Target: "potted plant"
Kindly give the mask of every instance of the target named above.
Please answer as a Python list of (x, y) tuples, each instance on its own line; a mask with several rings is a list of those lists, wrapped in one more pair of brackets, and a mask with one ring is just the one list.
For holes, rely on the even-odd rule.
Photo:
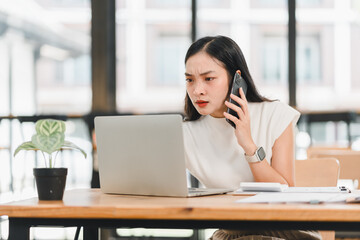
[(31, 141), (25, 142), (18, 146), (14, 153), (14, 157), (22, 150), (39, 150), (43, 154), (45, 162), (45, 168), (34, 168), (33, 171), (35, 177), (38, 195), (39, 200), (62, 200), (66, 182), (67, 168), (55, 168), (55, 160), (59, 151), (63, 149), (79, 149), (86, 159), (86, 152), (71, 142), (65, 140), (65, 133), (66, 127), (64, 121), (52, 119), (43, 119), (37, 121), (35, 125), (36, 133), (32, 136)]

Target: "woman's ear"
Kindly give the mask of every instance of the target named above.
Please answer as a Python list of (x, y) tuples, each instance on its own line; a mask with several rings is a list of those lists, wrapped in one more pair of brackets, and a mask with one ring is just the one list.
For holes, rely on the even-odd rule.
[(235, 71), (241, 76), (241, 71), (239, 70)]

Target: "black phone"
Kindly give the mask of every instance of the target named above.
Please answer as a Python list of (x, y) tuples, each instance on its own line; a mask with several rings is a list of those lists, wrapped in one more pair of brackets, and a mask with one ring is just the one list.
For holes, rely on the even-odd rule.
[[(245, 80), (244, 80), (238, 72), (236, 72), (233, 78), (231, 93), (239, 97), (240, 97), (239, 90), (241, 87), (246, 97), (247, 90), (247, 86), (248, 87)], [(229, 108), (228, 108), (227, 112), (232, 115), (238, 118), (239, 118), (237, 112)], [(230, 102), (240, 107), (240, 106), (237, 102), (230, 98), (229, 97), (229, 102)], [(229, 124), (235, 128), (236, 128), (236, 126), (231, 120), (227, 119), (226, 120)]]

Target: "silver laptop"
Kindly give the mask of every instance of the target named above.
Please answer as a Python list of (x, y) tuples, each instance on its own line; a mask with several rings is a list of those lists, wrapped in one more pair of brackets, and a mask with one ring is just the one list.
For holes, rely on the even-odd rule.
[(182, 116), (173, 114), (175, 115), (147, 115), (95, 117), (95, 128), (99, 166), (99, 170), (101, 190), (105, 193), (120, 194), (166, 196), (185, 197), (207, 195), (225, 193), (231, 191), (231, 189), (209, 189), (205, 188), (191, 189), (187, 189), (187, 177), (185, 163), (182, 123)]

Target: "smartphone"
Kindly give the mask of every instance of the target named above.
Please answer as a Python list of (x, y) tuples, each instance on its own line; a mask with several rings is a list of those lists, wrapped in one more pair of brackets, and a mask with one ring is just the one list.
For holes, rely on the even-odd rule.
[[(240, 97), (239, 90), (241, 87), (246, 97), (247, 89), (247, 85), (245, 81), (238, 72), (236, 72), (233, 78), (231, 93), (239, 97)], [(233, 110), (229, 108), (228, 108), (227, 112), (232, 115), (238, 118), (239, 118), (237, 113)], [(229, 102), (230, 102), (240, 107), (240, 106), (237, 102), (230, 98), (229, 97)], [(227, 119), (226, 120), (229, 124), (235, 128), (236, 128), (236, 126), (231, 120)]]

